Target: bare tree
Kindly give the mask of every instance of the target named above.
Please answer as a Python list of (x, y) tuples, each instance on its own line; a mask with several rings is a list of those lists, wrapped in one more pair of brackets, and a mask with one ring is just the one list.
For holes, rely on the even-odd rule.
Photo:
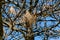
[[(3, 28), (4, 28), (3, 31), (4, 34), (3, 34), (3, 39), (7, 38), (10, 34), (12, 37), (15, 37), (12, 35), (15, 30), (16, 32), (21, 32), (22, 33), (22, 36), (20, 36), (21, 38), (16, 38), (16, 40), (20, 40), (21, 38), (24, 38), (25, 40), (34, 40), (34, 37), (43, 34), (44, 36), (43, 40), (48, 40), (48, 37), (55, 36), (57, 35), (57, 36), (60, 36), (60, 33), (59, 30), (58, 31), (54, 30), (54, 28), (58, 27), (59, 24), (60, 24), (60, 18), (59, 17), (60, 17), (60, 7), (59, 7), (60, 1), (59, 0), (54, 3), (54, 1), (53, 0), (29, 0), (28, 2), (27, 0), (7, 0), (7, 1), (5, 0), (5, 2), (4, 1), (2, 2), (3, 4), (1, 5), (2, 6), (2, 9), (1, 9), (2, 11), (1, 12), (2, 12), (2, 17), (1, 17), (3, 22), (2, 23), (3, 23)], [(52, 22), (55, 23), (57, 21), (57, 23), (56, 24), (53, 24), (51, 25), (49, 24), (50, 26), (47, 26), (47, 22)], [(43, 25), (39, 24), (40, 26), (38, 27), (38, 24), (37, 23), (39, 23), (39, 22), (41, 23), (41, 22), (44, 22), (44, 27), (40, 27), (43, 26)], [(7, 27), (10, 30), (9, 32), (8, 31), (6, 33), (4, 29)], [(50, 17), (55, 19), (48, 20), (45, 18)], [(2, 28), (1, 29), (2, 30)], [(50, 4), (49, 4), (50, 3)], [(54, 4), (53, 3), (54, 3)], [(48, 18), (49, 19), (49, 18)], [(5, 28), (4, 27), (5, 27)], [(6, 40), (7, 40), (7, 39)], [(15, 40), (15, 39), (14, 39)]]

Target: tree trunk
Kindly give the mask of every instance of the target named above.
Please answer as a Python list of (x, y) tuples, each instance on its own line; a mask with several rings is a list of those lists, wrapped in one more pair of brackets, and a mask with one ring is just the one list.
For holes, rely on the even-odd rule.
[(24, 39), (27, 40), (34, 40), (34, 36), (28, 37), (28, 36)]
[(3, 30), (2, 19), (1, 7), (2, 7), (2, 0), (0, 0), (0, 40), (4, 40), (2, 39), (3, 35)]
[(3, 32), (2, 20), (2, 13), (0, 11), (0, 40), (2, 40)]
[(30, 35), (34, 32), (32, 32), (32, 28), (28, 28), (28, 32), (25, 38), (25, 40), (34, 40), (34, 35)]

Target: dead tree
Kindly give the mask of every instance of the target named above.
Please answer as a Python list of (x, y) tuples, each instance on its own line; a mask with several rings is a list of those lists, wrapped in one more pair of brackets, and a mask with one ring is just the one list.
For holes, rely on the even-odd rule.
[[(57, 35), (53, 33), (57, 32), (57, 31), (54, 30), (52, 30), (53, 28), (57, 27), (60, 23), (59, 19), (56, 17), (58, 10), (60, 10), (60, 8), (59, 7), (56, 9), (56, 6), (58, 6), (60, 2), (60, 1), (53, 5), (44, 5), (46, 3), (47, 4), (48, 1), (45, 2), (44, 0), (42, 0), (42, 3), (41, 4), (39, 4), (39, 0), (31, 0), (29, 1), (28, 6), (26, 0), (17, 0), (17, 1), (8, 0), (8, 1), (4, 2), (4, 4), (3, 4), (4, 6), (3, 6), (3, 12), (2, 12), (3, 14), (5, 13), (7, 17), (5, 17), (4, 16), (2, 17), (3, 18), (3, 26), (7, 26), (11, 31), (8, 35), (6, 33), (4, 35), (6, 39), (9, 35), (12, 34), (13, 31), (20, 32), (23, 34), (23, 37), (25, 38), (25, 40), (34, 40), (35, 35), (41, 35), (43, 33), (44, 34), (44, 38), (43, 38), (44, 40), (48, 40), (48, 38), (50, 35)], [(53, 23), (54, 21), (59, 21), (57, 24), (48, 27), (46, 26), (46, 22), (48, 22), (48, 21), (52, 21)], [(44, 22), (44, 28), (41, 27), (41, 24), (39, 28), (36, 24), (37, 22)], [(46, 19), (43, 19), (47, 17), (51, 17), (57, 20), (46, 20)], [(16, 28), (16, 26), (14, 25), (23, 26), (20, 29), (19, 28)], [(14, 6), (10, 6), (8, 5), (9, 3), (14, 4)], [(33, 31), (33, 28), (36, 29), (36, 31)], [(25, 30), (23, 30), (22, 28), (25, 28)], [(7, 9), (7, 12), (6, 12), (6, 9)], [(6, 8), (5, 10), (4, 8)], [(58, 31), (58, 33), (60, 32)], [(43, 4), (41, 5), (41, 4)], [(35, 9), (35, 8), (37, 8)], [(17, 10), (17, 9), (19, 9)], [(38, 12), (38, 11), (40, 11)], [(34, 26), (33, 25), (34, 24)], [(42, 29), (40, 30), (40, 29)], [(49, 2), (50, 2), (50, 1)], [(27, 5), (27, 6), (26, 5)], [(7, 9), (8, 8), (8, 9)], [(34, 11), (35, 10), (35, 11)], [(13, 12), (14, 11), (14, 12)], [(18, 12), (19, 11), (19, 12)], [(56, 12), (57, 11), (57, 12)], [(4, 13), (3, 12), (4, 12)], [(59, 14), (58, 14), (59, 15)], [(35, 27), (35, 28), (34, 27)], [(17, 40), (18, 40), (18, 39)]]

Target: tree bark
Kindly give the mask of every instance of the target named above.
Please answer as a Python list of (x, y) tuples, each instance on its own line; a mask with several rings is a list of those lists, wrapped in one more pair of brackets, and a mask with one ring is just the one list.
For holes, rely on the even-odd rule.
[(34, 36), (28, 37), (28, 36), (24, 39), (27, 40), (34, 40)]
[(30, 35), (34, 32), (32, 32), (32, 28), (28, 28), (28, 32), (25, 38), (25, 40), (34, 40), (34, 35)]
[(3, 38), (3, 30), (2, 19), (1, 7), (2, 7), (2, 0), (0, 0), (0, 40), (3, 40), (2, 36)]
[(2, 13), (0, 11), (0, 40), (2, 40), (3, 32), (2, 20)]

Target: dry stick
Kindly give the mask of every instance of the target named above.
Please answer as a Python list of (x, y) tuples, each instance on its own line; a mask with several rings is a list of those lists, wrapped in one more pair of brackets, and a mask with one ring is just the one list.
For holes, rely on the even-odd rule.
[(57, 3), (53, 5), (53, 9), (54, 8), (60, 4), (60, 1), (57, 2)]
[[(45, 30), (50, 30), (58, 25), (59, 23), (58, 24), (53, 27), (52, 27), (48, 29)], [(45, 31), (44, 29), (42, 32)], [(59, 20), (54, 20), (57, 21)], [(54, 21), (53, 19), (52, 21)], [(46, 20), (45, 19), (45, 21), (46, 21)], [(48, 21), (49, 21), (49, 20), (48, 19)]]
[(53, 5), (52, 7), (53, 9), (52, 8), (53, 11), (52, 12), (55, 19), (57, 20), (57, 19), (54, 14), (54, 12), (60, 10), (60, 8), (53, 10), (56, 6), (60, 4), (60, 0), (59, 2)]
[(40, 32), (35, 31), (32, 35), (31, 33), (31, 36), (37, 34), (44, 32), (46, 31), (44, 30), (51, 30), (56, 27), (58, 26), (59, 23), (60, 25), (60, 22), (55, 25), (49, 28), (44, 29)]
[[(10, 18), (10, 20), (12, 19), (9, 17), (9, 15), (7, 15), (9, 19)], [(12, 26), (12, 30), (15, 30), (13, 29), (13, 26)], [(13, 23), (11, 25), (13, 25)], [(17, 15), (18, 16), (19, 14)], [(9, 25), (9, 26), (11, 26)], [(24, 2), (23, 2), (24, 3)], [(23, 8), (23, 7), (22, 8)], [(20, 12), (19, 12), (20, 13)], [(12, 22), (12, 21), (11, 21)], [(5, 23), (6, 24), (6, 23)], [(8, 24), (7, 24), (8, 25)], [(10, 27), (11, 28), (11, 27)]]
[[(15, 21), (18, 16), (21, 13), (21, 11), (17, 15), (15, 19)], [(20, 9), (23, 10), (23, 8), (25, 4), (25, 2), (23, 2), (23, 7)], [(11, 18), (7, 14), (8, 18)], [(7, 24), (8, 26), (10, 26)], [(15, 29), (13, 28), (13, 30)], [(26, 33), (27, 31), (25, 31)], [(10, 20), (12, 20), (10, 19)], [(7, 2), (8, 3), (8, 2)], [(5, 23), (6, 24), (6, 23)], [(12, 24), (13, 25), (13, 24)], [(13, 27), (13, 26), (12, 26)], [(24, 31), (24, 30), (23, 30)]]
[(23, 6), (22, 7), (20, 12), (19, 10), (19, 12), (16, 16), (14, 20), (15, 21), (20, 15), (21, 17), (22, 9), (23, 11), (25, 4), (26, 6), (25, 2), (26, 4), (26, 0), (23, 1)]
[[(14, 31), (14, 30), (22, 32), (23, 33), (28, 31), (26, 31), (21, 29), (21, 30), (17, 28), (13, 27), (13, 29), (12, 31)], [(3, 20), (3, 24), (7, 25), (7, 27), (11, 27), (10, 26), (12, 27), (12, 25), (11, 24), (4, 21)], [(12, 32), (8, 33), (11, 34)]]
[[(20, 16), (21, 16), (20, 12), (21, 14), (21, 10), (16, 16), (13, 22)], [(25, 5), (26, 1), (26, 0), (23, 1), (23, 5), (21, 9), (22, 11)], [(14, 30), (14, 29), (13, 28), (13, 30)]]

